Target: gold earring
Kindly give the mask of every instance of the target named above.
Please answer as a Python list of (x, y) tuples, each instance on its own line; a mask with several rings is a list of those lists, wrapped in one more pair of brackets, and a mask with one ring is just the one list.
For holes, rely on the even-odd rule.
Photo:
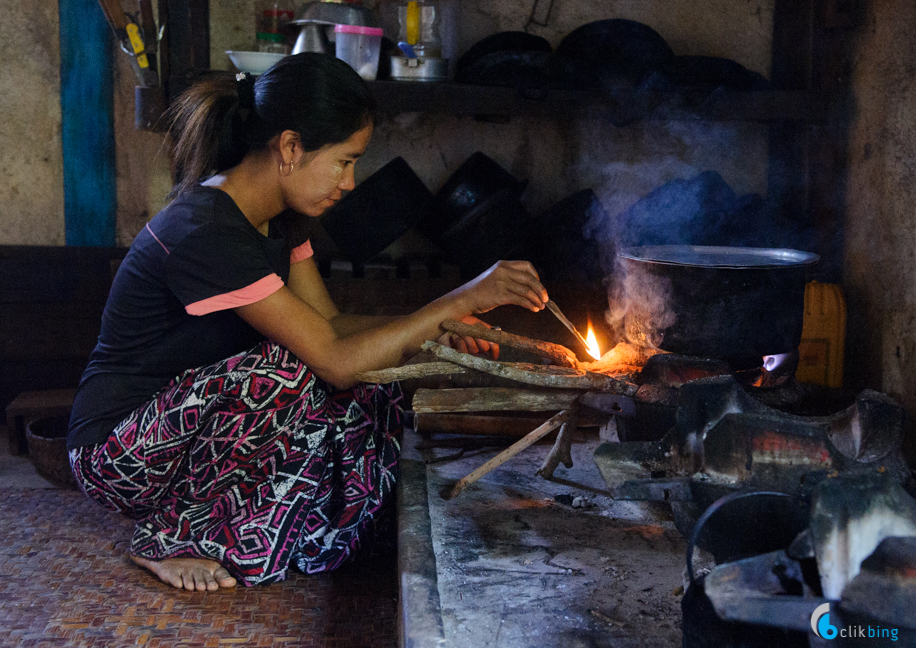
[(288, 177), (293, 172), (294, 166), (292, 161), (289, 162), (289, 170), (287, 173), (285, 170), (286, 163), (282, 161), (279, 165), (279, 172), (281, 176)]

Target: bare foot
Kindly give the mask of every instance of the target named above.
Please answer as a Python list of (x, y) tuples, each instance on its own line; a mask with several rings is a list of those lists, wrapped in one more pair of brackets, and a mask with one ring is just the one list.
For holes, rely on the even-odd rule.
[(182, 588), (193, 591), (215, 591), (221, 588), (230, 588), (236, 586), (236, 579), (229, 574), (218, 562), (212, 560), (191, 558), (175, 558), (156, 561), (133, 555), (129, 557), (137, 564), (153, 573), (165, 583), (177, 588)]

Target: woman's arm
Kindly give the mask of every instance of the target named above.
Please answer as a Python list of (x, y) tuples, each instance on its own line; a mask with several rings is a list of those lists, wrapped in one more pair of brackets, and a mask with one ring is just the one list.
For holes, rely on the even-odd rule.
[[(411, 314), (374, 327), (351, 332), (337, 330), (334, 323), (340, 315), (319, 278), (321, 288), (312, 286), (311, 282), (299, 283), (308, 274), (297, 274), (298, 279), (264, 299), (235, 309), (239, 315), (264, 335), (290, 349), (320, 377), (340, 388), (347, 387), (356, 382), (356, 374), (364, 371), (396, 366), (418, 352), (423, 341), (437, 338), (445, 332), (440, 325), (444, 319), (461, 319), (468, 315), (483, 313), (502, 305), (513, 304), (537, 311), (543, 309), (548, 297), (532, 265), (525, 261), (501, 261), (477, 278)], [(307, 301), (297, 294), (296, 289), (305, 293)]]
[(313, 259), (309, 257), (291, 265), (289, 278), (287, 285), (294, 294), (314, 308), (326, 318), (339, 336), (344, 336), (391, 322), (398, 318), (391, 316), (371, 316), (343, 313), (338, 310), (331, 297)]
[[(299, 298), (311, 305), (328, 319), (336, 334), (343, 337), (358, 332), (383, 325), (399, 319), (395, 316), (372, 316), (339, 312), (330, 295), (312, 257), (308, 257), (291, 265), (288, 286)], [(472, 354), (488, 354), (495, 359), (498, 358), (499, 348), (495, 343), (447, 332), (438, 339), (439, 343)], [(483, 323), (476, 318), (469, 315), (462, 320), (469, 324)]]

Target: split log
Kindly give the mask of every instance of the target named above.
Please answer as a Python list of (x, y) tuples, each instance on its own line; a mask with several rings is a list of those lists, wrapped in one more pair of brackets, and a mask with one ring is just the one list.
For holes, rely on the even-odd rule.
[(556, 365), (574, 368), (579, 368), (579, 362), (574, 352), (562, 345), (536, 340), (480, 325), (470, 325), (453, 320), (446, 320), (442, 322), (442, 327), (447, 331), (492, 342), (525, 351), (553, 361)]
[(363, 372), (356, 375), (357, 380), (369, 383), (384, 384), (409, 379), (415, 379), (433, 376), (472, 373), (471, 369), (449, 362), (421, 362), (423, 363), (410, 364), (392, 368)]
[(531, 415), (521, 416), (463, 413), (415, 413), (413, 426), (416, 432), (421, 435), (438, 434), (500, 436), (522, 437), (544, 422), (546, 415)]
[[(552, 415), (558, 411), (543, 410), (541, 415), (517, 411), (502, 413), (463, 413), (429, 412), (419, 413), (415, 412), (413, 425), (416, 432), (422, 435), (438, 434), (500, 436), (522, 437), (545, 420), (547, 414)], [(595, 428), (595, 433), (607, 424), (608, 416), (587, 408), (579, 408), (578, 429)]]
[(570, 390), (544, 390), (501, 388), (488, 388), (449, 389), (418, 389), (413, 397), (412, 408), (415, 413), (442, 413), (500, 411), (553, 411), (562, 410), (572, 405), (582, 392)]
[(446, 499), (450, 499), (458, 495), (469, 485), (475, 482), (563, 424), (570, 416), (570, 412), (562, 411), (550, 419), (492, 459), (488, 461), (461, 479), (450, 489), (441, 495)]
[(491, 360), (463, 353), (431, 341), (423, 342), (422, 349), (442, 359), (476, 370), (528, 384), (544, 387), (585, 390), (630, 395), (635, 394), (638, 386), (606, 375), (563, 367), (535, 365), (526, 363), (508, 363)]
[(563, 424), (553, 446), (536, 474), (547, 479), (552, 478), (555, 469), (562, 462), (567, 469), (574, 466), (571, 453), (572, 440), (578, 426), (578, 407), (568, 409), (570, 416)]

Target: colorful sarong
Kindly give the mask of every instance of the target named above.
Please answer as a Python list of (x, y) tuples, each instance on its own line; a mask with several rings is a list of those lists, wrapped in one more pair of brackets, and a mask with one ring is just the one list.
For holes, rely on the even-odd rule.
[(309, 574), (336, 568), (377, 541), (379, 526), (390, 526), (403, 420), (402, 395), (398, 385), (359, 384), (349, 390), (336, 390), (317, 377), (284, 347), (266, 341), (249, 351), (215, 364), (185, 372), (117, 427), (106, 443), (72, 450), (70, 454), (74, 474), (85, 494), (106, 508), (137, 520), (130, 553), (154, 560), (179, 557), (216, 559), (244, 586), (282, 580), (291, 565)]

